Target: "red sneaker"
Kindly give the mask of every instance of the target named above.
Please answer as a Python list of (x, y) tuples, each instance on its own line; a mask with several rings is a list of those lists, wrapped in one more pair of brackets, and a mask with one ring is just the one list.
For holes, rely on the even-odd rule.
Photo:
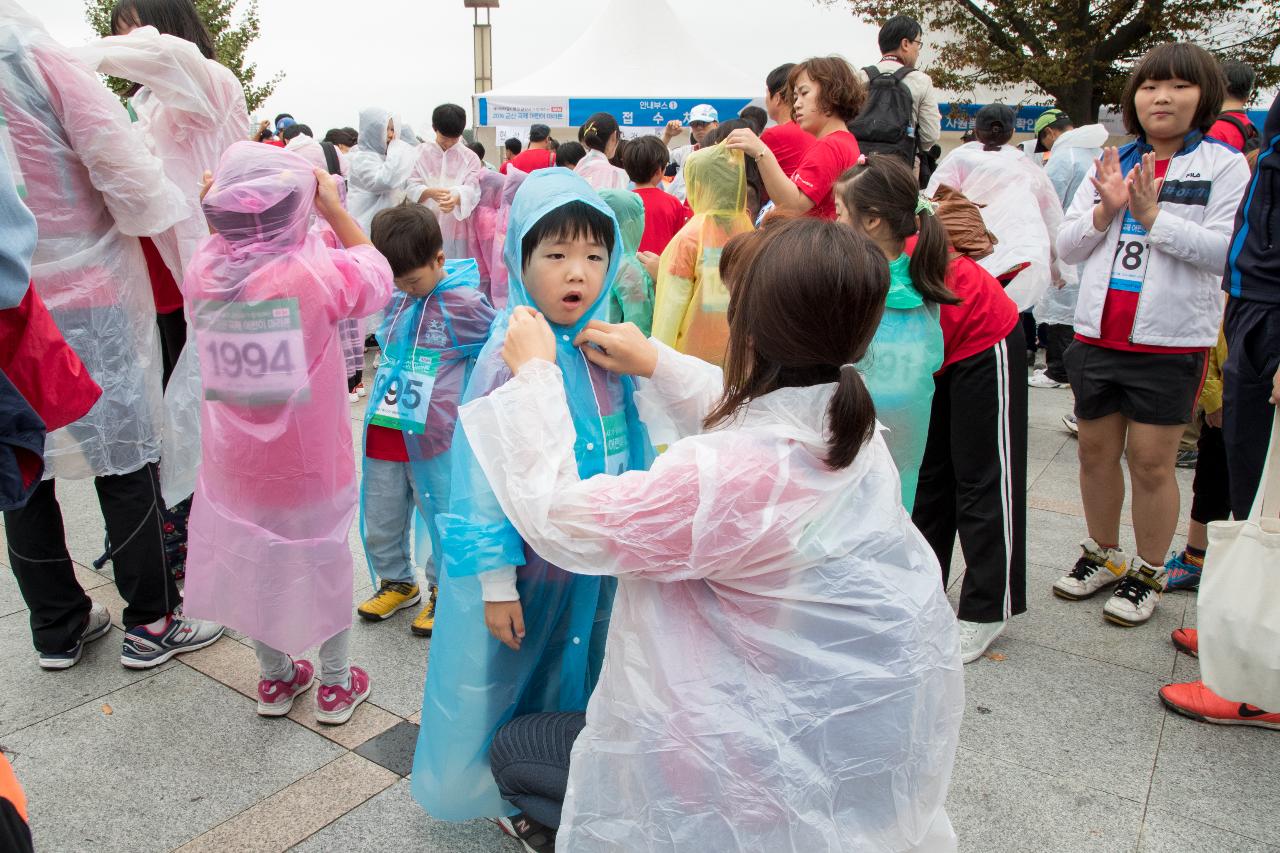
[(1216, 724), (1250, 726), (1280, 730), (1280, 713), (1270, 713), (1254, 706), (1224, 699), (1207, 688), (1202, 681), (1197, 681), (1167, 685), (1161, 688), (1160, 697), (1164, 705), (1182, 715), (1204, 722)]
[(286, 716), (291, 709), (294, 699), (310, 688), (314, 680), (314, 666), (305, 659), (294, 660), (294, 676), (290, 681), (262, 679), (258, 683), (258, 693), (257, 713), (262, 716)]
[(1198, 657), (1198, 633), (1197, 629), (1185, 628), (1181, 628), (1173, 631), (1171, 635), (1171, 639), (1177, 650), (1183, 653), (1194, 657)]
[(317, 706), (316, 717), (318, 722), (330, 725), (338, 725), (348, 721), (359, 704), (371, 695), (371, 683), (368, 674), (360, 667), (350, 666), (349, 688), (338, 685), (322, 685), (318, 691), (316, 701)]

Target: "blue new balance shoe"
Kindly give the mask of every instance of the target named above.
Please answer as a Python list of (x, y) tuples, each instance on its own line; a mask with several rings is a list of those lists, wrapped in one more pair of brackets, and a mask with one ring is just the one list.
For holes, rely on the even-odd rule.
[(132, 669), (147, 669), (160, 665), (176, 655), (209, 646), (218, 640), (223, 634), (223, 627), (213, 623), (173, 616), (169, 616), (165, 625), (158, 633), (153, 633), (143, 624), (126, 631), (121, 658), (122, 665)]
[(1202, 567), (1187, 562), (1185, 550), (1172, 553), (1165, 565), (1167, 584), (1166, 588), (1170, 591), (1183, 590), (1193, 590), (1198, 588), (1200, 582)]

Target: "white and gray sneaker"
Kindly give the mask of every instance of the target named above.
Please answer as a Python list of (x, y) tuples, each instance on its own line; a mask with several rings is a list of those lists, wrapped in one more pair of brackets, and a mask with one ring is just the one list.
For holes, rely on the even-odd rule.
[(206, 647), (217, 641), (223, 634), (223, 627), (214, 623), (180, 617), (176, 614), (167, 617), (163, 628), (153, 633), (144, 625), (135, 626), (125, 634), (121, 658), (122, 665), (132, 669), (147, 669), (162, 664), (176, 655)]
[(1071, 571), (1053, 584), (1052, 591), (1056, 596), (1069, 600), (1082, 600), (1090, 597), (1105, 588), (1118, 582), (1126, 571), (1126, 557), (1119, 548), (1102, 549), (1093, 538), (1086, 538), (1081, 544), (1083, 554)]
[(1111, 622), (1127, 627), (1133, 627), (1143, 624), (1151, 618), (1166, 587), (1165, 570), (1163, 566), (1155, 567), (1149, 565), (1138, 556), (1131, 558), (1128, 571), (1104, 606), (1104, 617)]
[(87, 644), (106, 635), (111, 627), (110, 612), (105, 606), (96, 602), (92, 602), (90, 611), (86, 619), (85, 625), (77, 642), (72, 648), (60, 653), (39, 653), (39, 667), (48, 670), (60, 670), (72, 667), (81, 659), (84, 648)]
[(1028, 385), (1032, 387), (1050, 389), (1055, 389), (1065, 387), (1066, 383), (1060, 382), (1049, 377), (1046, 370), (1035, 370), (1033, 374), (1028, 379)]
[(962, 662), (966, 664), (976, 661), (984, 654), (989, 646), (1002, 632), (1006, 626), (1006, 621), (983, 623), (959, 620), (958, 624), (960, 635)]

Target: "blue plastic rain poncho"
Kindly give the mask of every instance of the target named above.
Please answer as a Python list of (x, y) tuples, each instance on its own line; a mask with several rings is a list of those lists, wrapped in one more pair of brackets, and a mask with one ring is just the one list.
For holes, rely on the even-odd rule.
[[(1095, 162), (1100, 157), (1108, 136), (1107, 129), (1098, 123), (1073, 129), (1064, 133), (1056, 140), (1044, 169), (1045, 174), (1050, 180), (1065, 211), (1092, 170)], [(1051, 285), (1035, 308), (1035, 316), (1038, 322), (1049, 324), (1073, 325), (1076, 305), (1079, 293), (1079, 267), (1063, 264), (1061, 287)]]
[(609, 305), (608, 319), (610, 323), (632, 322), (647, 336), (652, 332), (655, 282), (636, 256), (645, 226), (644, 200), (637, 194), (629, 191), (607, 189), (599, 191), (600, 196), (610, 207), (617, 218), (622, 239), (621, 258)]
[[(435, 517), (449, 509), (450, 448), (461, 397), (494, 318), (494, 310), (478, 291), (479, 279), (475, 260), (466, 259), (446, 263), (445, 277), (429, 295), (419, 298), (396, 290), (377, 335), (383, 356), (374, 378), (365, 417), (367, 448), (370, 430), (388, 429), (397, 431), (405, 443), (405, 453), (423, 503), (417, 508), (434, 556), (441, 552)], [(365, 509), (361, 507), (362, 539), (365, 525)], [(375, 585), (379, 581), (371, 567), (370, 574)]]
[[(598, 678), (616, 583), (610, 579), (570, 575), (529, 549), (504, 513), (460, 429), (454, 437), (451, 512), (441, 520), (443, 554), (439, 601), (412, 780), (415, 797), (434, 818), (452, 820), (513, 814), (513, 809), (500, 797), (489, 768), (488, 751), (494, 732), (515, 716), (534, 712), (583, 710)], [(633, 383), (591, 365), (572, 341), (589, 320), (604, 318), (619, 260), (617, 226), (605, 282), (595, 302), (574, 327), (552, 326), (557, 339), (557, 359), (574, 425), (574, 456), (579, 477), (648, 468), (653, 450), (633, 403)], [(612, 213), (583, 179), (563, 168), (549, 168), (530, 174), (514, 198), (504, 256), (509, 275), (511, 307), (534, 305), (522, 276), (521, 240), (548, 212), (573, 201), (585, 202), (613, 219)], [(520, 651), (512, 651), (490, 635), (484, 621), (480, 573), (514, 564), (526, 630)], [(511, 309), (499, 315), (464, 395), (467, 400), (482, 398), (512, 378), (500, 355)]]
[(503, 507), (531, 545), (573, 573), (619, 578), (605, 661), (573, 751), (557, 849), (574, 853), (916, 851), (935, 853), (957, 849), (944, 806), (964, 708), (963, 677), (955, 619), (942, 587), (937, 559), (899, 502), (899, 480), (879, 434), (863, 445), (851, 466), (834, 471), (825, 464), (832, 384), (783, 388), (751, 401), (729, 424), (703, 433), (702, 420), (724, 392), (720, 369), (662, 346), (652, 379), (638, 381), (637, 402), (655, 440), (671, 444), (649, 471), (583, 479), (568, 452), (572, 427), (555, 366), (535, 360), (499, 391), (463, 407), (459, 420)]
[(937, 304), (925, 302), (913, 285), (909, 273), (910, 256), (904, 254), (890, 263), (891, 282), (884, 313), (867, 354), (858, 365), (873, 399), (878, 420), (888, 429), (886, 441), (900, 472), (903, 504), (909, 512), (913, 508), (920, 466), (923, 458), (929, 427), (934, 386), (933, 374), (942, 367), (944, 345)]

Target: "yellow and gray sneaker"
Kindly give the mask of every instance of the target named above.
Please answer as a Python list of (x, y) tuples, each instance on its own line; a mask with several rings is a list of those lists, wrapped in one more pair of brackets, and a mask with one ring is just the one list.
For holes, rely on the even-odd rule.
[(437, 585), (431, 584), (428, 603), (414, 620), (411, 626), (412, 633), (419, 636), (430, 637), (433, 631), (435, 621), (438, 589)]
[(1119, 548), (1102, 549), (1092, 538), (1086, 538), (1081, 544), (1083, 555), (1070, 572), (1054, 583), (1052, 590), (1056, 596), (1070, 600), (1083, 600), (1116, 583), (1126, 574), (1126, 557)]
[(368, 621), (384, 621), (400, 610), (416, 605), (421, 599), (419, 586), (413, 583), (382, 581), (376, 594), (361, 604), (357, 609), (360, 616)]
[(1127, 627), (1133, 627), (1143, 624), (1151, 618), (1167, 585), (1166, 572), (1163, 566), (1152, 566), (1136, 556), (1131, 559), (1128, 571), (1104, 606), (1104, 617), (1111, 622)]

